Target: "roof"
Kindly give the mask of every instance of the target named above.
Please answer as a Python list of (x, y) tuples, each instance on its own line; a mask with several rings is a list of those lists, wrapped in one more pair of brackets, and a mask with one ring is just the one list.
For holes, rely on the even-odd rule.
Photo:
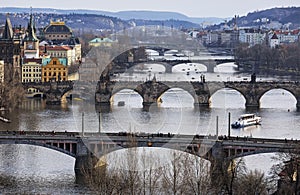
[(26, 63), (33, 62), (41, 64), (42, 62), (42, 58), (24, 58), (23, 64), (24, 63)]
[(70, 33), (71, 35), (72, 31), (68, 26), (66, 26), (64, 22), (51, 22), (50, 25), (46, 26), (44, 30), (45, 35), (46, 34), (59, 33)]
[(35, 34), (35, 29), (33, 19), (32, 13), (30, 16), (30, 22), (28, 24), (26, 36), (25, 35), (24, 41), (30, 41), (37, 42), (38, 40)]
[(42, 65), (44, 66), (48, 64), (54, 59), (58, 59), (58, 60), (62, 66), (63, 65), (66, 66), (67, 64), (67, 59), (65, 58), (43, 58)]
[[(69, 46), (46, 46), (47, 51), (65, 51), (72, 50)], [(39, 46), (39, 49), (43, 51), (45, 50), (45, 46)]]
[(275, 32), (271, 38), (272, 39), (278, 39), (278, 38)]
[(113, 42), (111, 39), (107, 38), (96, 38), (88, 42), (91, 43), (102, 43)]
[(7, 16), (6, 21), (4, 29), (2, 36), (2, 39), (13, 39), (13, 30), (11, 22), (9, 18)]

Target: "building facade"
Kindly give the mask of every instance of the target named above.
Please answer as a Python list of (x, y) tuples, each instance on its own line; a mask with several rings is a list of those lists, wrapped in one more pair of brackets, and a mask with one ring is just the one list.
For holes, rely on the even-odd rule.
[(42, 59), (24, 59), (24, 61), (22, 65), (22, 83), (35, 82), (41, 82), (41, 73), (42, 63)]
[(62, 64), (60, 60), (57, 58), (51, 58), (50, 62), (47, 64), (42, 66), (42, 82), (48, 82), (52, 80), (53, 79), (56, 81), (67, 81), (68, 79), (68, 68), (67, 66)]

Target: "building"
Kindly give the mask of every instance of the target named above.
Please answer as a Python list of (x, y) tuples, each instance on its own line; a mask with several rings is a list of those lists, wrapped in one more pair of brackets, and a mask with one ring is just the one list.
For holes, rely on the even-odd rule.
[(0, 59), (4, 61), (4, 81), (11, 82), (9, 81), (16, 80), (21, 81), (21, 55), (23, 48), (21, 43), (21, 39), (20, 34), (15, 34), (10, 20), (7, 16), (5, 26), (3, 32), (1, 37), (0, 35)]
[(70, 39), (73, 35), (72, 31), (69, 27), (65, 25), (65, 22), (57, 21), (58, 22), (50, 21), (50, 25), (46, 26), (43, 31), (44, 37), (47, 40), (54, 40), (52, 41), (61, 40), (66, 40)]
[(40, 46), (40, 50), (45, 54), (49, 55), (52, 58), (66, 58), (67, 65), (69, 66), (75, 63), (76, 61), (76, 57), (74, 48), (72, 48), (68, 46), (54, 45), (51, 45), (47, 46)]
[(102, 46), (107, 47), (111, 47), (113, 45), (114, 41), (108, 38), (104, 38), (102, 37), (100, 38), (96, 38), (90, 41), (89, 42), (89, 46), (98, 47)]
[(42, 59), (40, 58), (34, 58), (32, 59), (24, 59), (22, 66), (22, 83), (35, 82), (41, 82), (41, 77)]
[(62, 63), (61, 62), (58, 58), (51, 58), (48, 64), (46, 60), (46, 62), (47, 64), (42, 66), (42, 82), (48, 82), (53, 79), (55, 79), (55, 81), (64, 81), (68, 80), (68, 67)]
[[(44, 28), (43, 33), (43, 38), (41, 46), (45, 47), (50, 46), (54, 48), (49, 48), (48, 52), (50, 49), (52, 54), (53, 55), (49, 54), (53, 57), (63, 57), (60, 55), (65, 55), (68, 60), (68, 65), (74, 64), (77, 63), (81, 63), (81, 46), (80, 42), (78, 38), (74, 37), (72, 30), (63, 22), (57, 21), (59, 22), (53, 22), (52, 20), (48, 26)], [(62, 54), (65, 52), (63, 50), (68, 47), (68, 50), (72, 50), (67, 54)], [(57, 48), (55, 49), (60, 49), (60, 51), (55, 51), (55, 50), (54, 46), (58, 47), (59, 46), (62, 48)], [(39, 48), (42, 49), (44, 48)]]
[(240, 29), (239, 32), (239, 41), (242, 43), (247, 43), (250, 45), (248, 46), (253, 46), (257, 44), (261, 44), (265, 42), (265, 33), (263, 32), (259, 29), (254, 29), (250, 28), (252, 29)]
[(270, 41), (270, 47), (273, 48), (274, 48), (280, 44), (280, 41), (276, 34), (277, 33), (274, 33), (271, 38)]

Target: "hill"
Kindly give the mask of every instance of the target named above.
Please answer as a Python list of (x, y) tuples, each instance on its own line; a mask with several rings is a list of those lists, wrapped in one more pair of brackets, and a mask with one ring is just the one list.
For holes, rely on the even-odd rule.
[[(87, 14), (107, 16), (112, 17), (116, 17), (123, 20), (129, 20), (133, 19), (142, 20), (155, 20), (159, 21), (168, 20), (174, 20), (185, 21), (199, 25), (203, 23), (217, 24), (225, 20), (223, 18), (211, 17), (205, 17), (201, 18), (189, 17), (185, 15), (176, 12), (156, 11), (128, 11), (112, 12), (96, 10), (74, 9), (67, 10), (65, 9), (40, 8), (33, 8), (33, 13), (37, 13), (58, 14)], [(29, 8), (7, 7), (0, 8), (0, 13), (30, 13), (31, 9)]]
[[(246, 16), (238, 17), (237, 18), (237, 25), (240, 27), (252, 27), (256, 28), (277, 29), (283, 28), (286, 29), (295, 29), (300, 28), (300, 7), (290, 7), (286, 8), (273, 8), (265, 10), (252, 12), (247, 14)], [(235, 21), (234, 17), (226, 24), (229, 26), (233, 26)], [(223, 22), (222, 24), (216, 25), (215, 24), (214, 28), (219, 28), (225, 24)]]

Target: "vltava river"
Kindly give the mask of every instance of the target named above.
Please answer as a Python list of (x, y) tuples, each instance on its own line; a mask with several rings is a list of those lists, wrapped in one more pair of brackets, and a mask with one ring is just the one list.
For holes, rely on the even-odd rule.
[[(249, 112), (244, 108), (245, 100), (237, 91), (228, 89), (222, 90), (213, 95), (211, 101), (212, 105), (210, 109), (204, 109), (198, 110), (193, 108), (193, 99), (187, 92), (180, 89), (171, 89), (161, 97), (162, 102), (157, 109), (150, 109), (150, 113), (142, 111), (142, 99), (138, 94), (130, 90), (122, 90), (114, 96), (114, 102), (110, 113), (101, 113), (101, 131), (106, 132), (132, 131), (137, 132), (187, 134), (207, 134), (216, 135), (216, 116), (220, 117), (218, 126), (220, 135), (227, 135), (228, 122), (228, 111), (234, 121), (239, 115)], [(74, 168), (75, 159), (61, 153), (40, 147), (24, 145), (1, 145), (0, 176), (0, 192), (5, 193), (32, 193), (55, 194), (79, 194), (92, 192), (74, 183), (75, 179)], [(27, 99), (18, 109), (6, 116), (13, 122), (8, 124), (0, 122), (0, 131), (82, 131), (82, 114), (79, 110), (81, 106), (89, 107), (82, 100), (78, 100), (57, 106), (46, 106), (44, 102), (38, 99)], [(252, 111), (262, 116), (262, 125), (238, 130), (231, 130), (231, 136), (248, 136), (264, 138), (277, 138), (300, 139), (300, 112), (296, 112), (296, 100), (289, 92), (282, 90), (272, 90), (264, 95), (261, 100), (261, 109)], [(257, 168), (265, 171), (270, 164), (269, 159), (270, 155), (263, 154), (245, 157), (249, 169)], [(99, 118), (93, 106), (89, 109), (85, 109), (84, 118), (85, 123), (84, 131), (99, 131)], [(249, 75), (236, 74), (231, 71), (221, 73), (206, 74), (207, 81), (222, 79), (223, 81), (249, 78)], [(194, 80), (200, 77), (195, 73), (191, 73), (187, 78), (185, 74), (175, 72), (171, 76), (163, 73), (157, 73), (157, 79), (161, 81), (180, 78)], [(121, 79), (135, 80), (142, 76), (146, 78), (152, 75), (142, 74), (131, 77), (124, 75)], [(119, 101), (125, 101), (125, 106), (117, 106)], [(268, 162), (268, 166), (257, 162), (258, 158), (262, 162)], [(276, 78), (257, 78), (264, 80), (271, 80)], [(228, 71), (228, 66), (223, 68)]]

